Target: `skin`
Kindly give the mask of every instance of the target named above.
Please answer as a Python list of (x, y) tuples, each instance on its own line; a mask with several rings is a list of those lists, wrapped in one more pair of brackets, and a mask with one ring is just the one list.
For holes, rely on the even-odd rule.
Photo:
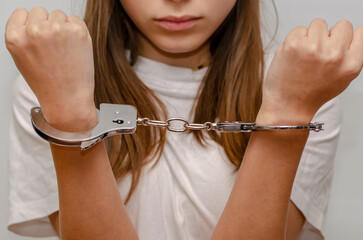
[[(214, 0), (182, 1), (174, 1), (154, 0), (150, 1), (140, 0), (121, 0), (122, 5), (129, 16), (141, 32), (140, 36), (141, 44), (141, 55), (162, 62), (172, 65), (192, 68), (205, 63), (209, 63), (210, 56), (208, 39), (222, 23), (235, 4), (237, 0), (226, 0), (222, 1)], [(196, 26), (184, 31), (170, 31), (163, 28), (156, 22), (156, 19), (172, 16), (180, 17), (187, 15), (201, 18)]]
[[(75, 131), (81, 131), (81, 128), (89, 129), (97, 123), (96, 109), (93, 102), (94, 78), (94, 73), (92, 43), (89, 33), (84, 22), (76, 16), (66, 16), (61, 10), (56, 10), (50, 14), (43, 8), (38, 7), (33, 9), (28, 13), (25, 9), (16, 9), (7, 24), (6, 39), (7, 46), (11, 53), (15, 63), (25, 79), (37, 79), (37, 81), (29, 81), (28, 83), (33, 92), (37, 92), (37, 97), (42, 106), (42, 110), (47, 121), (56, 127), (62, 130)], [(75, 119), (78, 122), (83, 122), (86, 126), (79, 126), (69, 127)], [(74, 110), (68, 114), (65, 114), (65, 106)], [(80, 68), (74, 68), (75, 63), (80, 63)], [(31, 62), (34, 64), (24, 64), (24, 62)]]
[[(87, 130), (96, 124), (95, 109), (93, 102), (93, 72), (92, 49), (88, 32), (83, 21), (74, 16), (68, 17), (59, 10), (49, 14), (45, 9), (37, 7), (29, 12), (24, 9), (16, 9), (8, 21), (6, 32), (6, 44), (17, 66), (36, 95), (47, 119), (51, 124), (62, 130), (77, 131)], [(329, 31), (324, 20), (316, 19), (308, 28), (301, 26), (293, 30), (276, 53), (266, 78), (262, 106), (256, 121), (258, 125), (308, 124), (322, 104), (341, 93), (360, 72), (363, 64), (363, 27), (353, 31), (352, 25), (347, 21), (341, 21)], [(212, 239), (294, 239), (299, 232), (304, 222), (303, 216), (290, 201), (291, 189), (299, 162), (309, 133), (304, 131), (253, 132), (234, 187), (224, 211), (214, 231)], [(104, 143), (100, 143), (84, 153), (79, 150), (50, 145), (57, 174), (60, 208), (59, 212), (49, 216), (62, 239), (137, 239), (137, 235), (124, 206), (111, 170)], [(210, 55), (207, 51), (209, 37), (228, 13), (234, 1), (227, 1), (220, 5), (218, 0), (214, 0), (212, 4), (206, 4), (195, 7), (204, 1), (160, 1), (125, 0), (121, 2), (141, 32), (142, 55), (158, 61), (184, 67), (193, 67), (209, 60)], [(184, 34), (168, 33), (153, 25), (154, 12), (171, 15), (200, 14), (204, 17), (199, 23), (204, 26), (213, 25), (207, 28), (197, 26)], [(209, 9), (198, 12), (193, 12), (204, 7)], [(213, 23), (215, 13), (221, 13)], [(175, 38), (180, 39), (175, 46)], [(79, 107), (72, 107), (75, 102)], [(135, 14), (141, 11), (146, 14)], [(158, 7), (153, 9), (153, 3)], [(142, 29), (144, 23), (147, 29)]]

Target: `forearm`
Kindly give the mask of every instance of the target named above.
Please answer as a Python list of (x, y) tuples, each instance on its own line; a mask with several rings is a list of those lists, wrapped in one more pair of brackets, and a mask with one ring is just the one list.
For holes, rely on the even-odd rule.
[(59, 212), (60, 234), (62, 239), (121, 239), (137, 239), (137, 234), (127, 214), (111, 169), (104, 142), (103, 142), (82, 153), (78, 148), (68, 148), (51, 145), (57, 176), (59, 196)]
[(288, 209), (291, 191), (295, 175), (298, 167), (299, 161), (309, 134), (307, 131), (263, 131), (253, 133), (247, 149), (233, 189), (225, 209), (218, 223), (212, 238), (213, 239), (284, 239), (285, 235)]

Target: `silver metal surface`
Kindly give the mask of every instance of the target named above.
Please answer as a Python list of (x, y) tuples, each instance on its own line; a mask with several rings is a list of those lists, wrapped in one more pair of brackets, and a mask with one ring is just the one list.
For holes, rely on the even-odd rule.
[(79, 147), (84, 151), (98, 142), (110, 136), (121, 134), (131, 134), (135, 132), (137, 125), (148, 126), (161, 127), (173, 132), (185, 132), (188, 130), (214, 130), (220, 132), (249, 132), (261, 130), (287, 130), (291, 129), (302, 130), (309, 130), (317, 132), (322, 131), (324, 123), (315, 122), (305, 126), (256, 126), (255, 123), (235, 122), (220, 122), (190, 123), (186, 120), (181, 118), (171, 118), (165, 121), (155, 120), (151, 120), (148, 118), (137, 118), (137, 111), (135, 107), (129, 105), (107, 104), (101, 104), (98, 114), (98, 123), (95, 128), (84, 132), (65, 132), (54, 128), (45, 120), (40, 107), (36, 107), (32, 108), (31, 113), (32, 124), (36, 132), (44, 139), (57, 145), (73, 147)]
[(258, 126), (253, 123), (237, 122), (239, 121), (231, 122), (218, 122), (214, 123), (210, 122), (207, 122), (203, 124), (199, 123), (190, 123), (186, 120), (181, 118), (171, 118), (165, 121), (155, 120), (151, 120), (148, 118), (137, 118), (137, 125), (160, 127), (165, 128), (170, 131), (175, 132), (185, 132), (188, 130), (214, 130), (220, 132), (232, 132), (236, 133), (241, 132), (249, 132), (263, 130), (309, 130), (317, 132), (322, 131), (324, 123), (315, 122), (305, 126)]
[(256, 126), (256, 125), (252, 127), (252, 131), (261, 130), (308, 130), (316, 132), (320, 132), (320, 131), (324, 130), (323, 127), (324, 123), (316, 122), (312, 123), (308, 124), (310, 125), (302, 126)]
[(182, 133), (180, 132), (185, 132), (188, 130), (217, 130), (217, 123), (215, 123), (207, 122), (203, 124), (199, 123), (190, 123), (186, 120), (181, 118), (171, 118), (165, 121), (155, 120), (151, 120), (148, 118), (138, 118), (137, 120), (137, 124), (139, 125), (146, 126), (150, 126), (166, 128), (169, 131)]
[(217, 125), (217, 131), (224, 132), (249, 132), (253, 131), (252, 127), (254, 126), (254, 123), (233, 122), (218, 122)]
[(86, 150), (98, 142), (110, 136), (118, 134), (133, 134), (136, 130), (137, 111), (135, 107), (128, 105), (106, 104), (101, 104), (98, 114), (98, 123), (95, 128), (84, 132), (65, 132), (54, 128), (45, 120), (40, 107), (36, 107), (32, 108), (31, 113), (32, 125), (36, 132), (45, 140), (61, 146), (78, 147), (82, 150)]

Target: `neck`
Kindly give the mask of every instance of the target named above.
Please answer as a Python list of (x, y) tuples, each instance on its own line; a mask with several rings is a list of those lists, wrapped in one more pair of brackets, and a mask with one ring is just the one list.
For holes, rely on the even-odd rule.
[(209, 42), (207, 42), (197, 49), (193, 51), (185, 53), (172, 53), (166, 52), (160, 49), (156, 46), (149, 40), (140, 34), (139, 41), (141, 47), (140, 50), (140, 55), (147, 58), (160, 62), (173, 66), (196, 69), (199, 66), (209, 64), (211, 58), (211, 54), (209, 48)]

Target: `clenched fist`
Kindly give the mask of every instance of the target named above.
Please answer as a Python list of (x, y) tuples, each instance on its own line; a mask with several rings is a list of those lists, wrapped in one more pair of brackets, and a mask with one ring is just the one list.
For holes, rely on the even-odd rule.
[(97, 122), (97, 118), (96, 109), (94, 103), (94, 68), (92, 46), (92, 41), (84, 21), (75, 16), (68, 16), (59, 10), (48, 13), (44, 8), (36, 7), (29, 12), (25, 9), (16, 9), (8, 20), (5, 37), (7, 47), (13, 58), (16, 65), (35, 94), (42, 108), (43, 113), (48, 122), (56, 128), (67, 131), (81, 131), (91, 129)]
[(272, 62), (267, 75), (263, 90), (263, 102), (257, 119), (257, 123), (264, 124), (281, 124), (288, 123), (305, 124), (309, 122), (317, 111), (324, 103), (338, 95), (346, 89), (352, 80), (356, 78), (361, 71), (363, 64), (363, 26), (354, 31), (351, 23), (345, 20), (338, 22), (329, 32), (327, 24), (323, 19), (315, 19), (308, 28), (301, 26), (294, 29), (287, 37), (282, 46), (279, 47)]

